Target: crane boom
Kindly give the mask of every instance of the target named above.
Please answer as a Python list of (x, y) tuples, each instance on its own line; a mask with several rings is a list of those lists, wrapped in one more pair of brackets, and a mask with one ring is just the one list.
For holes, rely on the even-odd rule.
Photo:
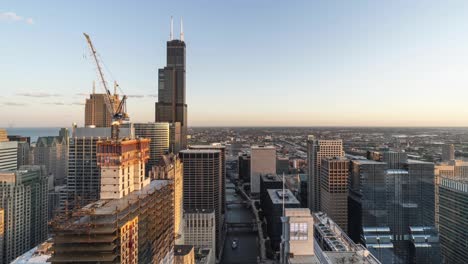
[(106, 93), (104, 97), (105, 104), (108, 111), (112, 115), (111, 137), (117, 141), (119, 137), (119, 129), (121, 123), (124, 121), (130, 120), (126, 111), (126, 102), (127, 96), (123, 94), (122, 99), (118, 105), (115, 103), (116, 98), (115, 96), (116, 90), (119, 86), (115, 81), (114, 92), (114, 97), (111, 93), (108, 88), (107, 83), (104, 77), (103, 71), (97, 56), (97, 52), (88, 34), (83, 33), (86, 39), (94, 59), (96, 65), (98, 70), (99, 76)]
[(107, 82), (105, 80), (101, 65), (97, 57), (97, 51), (96, 51), (92, 42), (89, 35), (85, 33), (83, 33), (86, 39), (94, 59), (95, 63), (97, 67), (100, 79), (105, 90), (106, 91), (105, 102), (107, 109), (111, 114), (113, 117), (116, 113), (114, 107), (112, 96), (107, 86)]

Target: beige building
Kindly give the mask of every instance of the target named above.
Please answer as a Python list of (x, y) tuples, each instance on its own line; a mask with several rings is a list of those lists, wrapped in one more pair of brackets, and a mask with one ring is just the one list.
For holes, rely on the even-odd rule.
[(176, 244), (180, 245), (184, 244), (183, 219), (183, 164), (177, 155), (172, 154), (168, 154), (162, 156), (159, 161), (157, 166), (153, 167), (151, 174), (152, 179), (168, 180), (173, 181), (174, 185), (174, 229), (176, 240)]
[(296, 256), (314, 256), (314, 223), (313, 218), (308, 208), (285, 208), (285, 216), (289, 218), (289, 252)]
[(339, 157), (327, 158), (322, 159), (321, 170), (321, 210), (325, 213), (339, 225), (341, 229), (347, 232), (348, 226), (348, 186), (349, 162), (346, 158)]
[[(86, 99), (85, 108), (85, 126), (106, 127), (110, 127), (112, 122), (112, 114), (108, 110), (106, 105), (107, 95), (105, 94), (97, 94), (93, 92), (93, 94), (91, 94), (89, 99)], [(120, 103), (119, 95), (115, 94), (111, 96), (112, 100), (111, 104), (118, 106)]]
[(5, 142), (0, 142), (0, 170), (16, 170), (17, 168), (17, 164), (18, 164), (17, 160), (18, 142), (14, 141), (3, 141)]
[(196, 250), (207, 248), (212, 249), (210, 250), (215, 251), (216, 245), (216, 225), (215, 214), (214, 210), (186, 210), (184, 213), (184, 234), (185, 244), (194, 246)]
[(195, 260), (194, 247), (191, 245), (176, 245), (174, 248), (174, 264), (195, 264)]
[(7, 135), (7, 131), (4, 129), (0, 129), (0, 142), (4, 142), (9, 141)]
[(135, 191), (141, 190), (145, 186), (149, 184), (150, 178), (145, 176), (145, 164), (149, 157), (149, 139), (139, 138), (140, 139), (104, 140), (97, 141), (97, 163), (100, 168), (101, 173), (100, 194), (100, 199), (119, 199)]
[(251, 146), (251, 162), (250, 173), (251, 177), (250, 181), (251, 193), (256, 194), (260, 193), (260, 176), (267, 174), (276, 174), (276, 160), (277, 162), (276, 153), (276, 148), (273, 146), (268, 146), (261, 145), (257, 146)]
[(342, 140), (322, 140), (316, 139), (314, 135), (309, 135), (307, 142), (307, 150), (308, 176), (309, 174), (308, 183), (308, 205), (312, 212), (320, 211), (320, 197), (321, 199), (320, 190), (321, 192), (320, 184), (321, 162), (324, 157), (343, 157), (345, 154), (343, 150), (343, 145)]

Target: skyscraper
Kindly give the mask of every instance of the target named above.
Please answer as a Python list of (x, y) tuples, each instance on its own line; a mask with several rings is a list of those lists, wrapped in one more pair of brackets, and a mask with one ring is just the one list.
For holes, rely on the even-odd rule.
[(342, 140), (320, 140), (316, 139), (314, 135), (309, 135), (307, 142), (307, 158), (309, 179), (308, 180), (308, 206), (312, 212), (320, 211), (320, 182), (321, 162), (322, 158), (327, 157), (340, 157), (344, 156)]
[(434, 167), (434, 163), (412, 160), (407, 160), (400, 169), (388, 169), (385, 176), (386, 182), (386, 199), (388, 208), (389, 224), (393, 240), (395, 254), (402, 263), (407, 263), (416, 258), (425, 257), (424, 263), (439, 263), (440, 253), (438, 249), (438, 238), (431, 232), (426, 232), (424, 242), (432, 248), (429, 251), (412, 238), (416, 236), (420, 230), (432, 230), (435, 226), (435, 197), (434, 192), (435, 186)]
[(198, 149), (193, 149), (189, 150), (183, 150), (178, 153), (183, 163), (183, 196), (184, 202), (183, 206), (184, 210), (214, 210), (216, 223), (216, 256), (220, 251), (221, 239), (223, 222), (222, 213), (222, 206), (221, 202), (222, 194), (221, 189), (222, 187), (220, 179), (222, 176), (222, 155), (220, 150)]
[(17, 168), (17, 160), (18, 142), (14, 141), (4, 141), (0, 142), (0, 170), (16, 170)]
[(168, 153), (169, 149), (169, 123), (147, 123), (134, 123), (135, 133), (135, 137), (150, 138), (150, 156), (147, 164), (146, 165), (146, 172), (151, 171), (152, 167), (157, 165), (163, 155)]
[(455, 160), (455, 152), (454, 145), (452, 144), (444, 144), (442, 147), (442, 161), (450, 161)]
[[(111, 137), (111, 128), (75, 128), (70, 139), (69, 152), (68, 172), (67, 179), (68, 201), (70, 207), (78, 208), (100, 199), (101, 175), (100, 169), (97, 164), (97, 144), (99, 140)], [(133, 128), (120, 128), (120, 137), (134, 138)]]
[(162, 156), (156, 166), (152, 167), (151, 176), (153, 179), (166, 180), (172, 181), (174, 185), (174, 229), (176, 240), (176, 244), (180, 245), (184, 243), (183, 214), (183, 164), (178, 156), (171, 153)]
[(69, 137), (68, 133), (68, 129), (62, 128), (60, 131), (59, 136), (53, 136), (39, 137), (37, 141), (36, 145), (32, 150), (32, 164), (37, 165), (45, 165), (46, 168), (49, 174), (53, 175), (55, 185), (60, 185), (65, 184), (66, 174), (67, 176), (68, 151)]
[(260, 179), (261, 175), (272, 174), (276, 174), (276, 148), (273, 146), (268, 146), (260, 145), (258, 146), (251, 146), (251, 160), (250, 170), (251, 168), (250, 177), (251, 178), (250, 185), (252, 194), (260, 194)]
[(224, 215), (225, 209), (225, 204), (226, 200), (225, 195), (226, 170), (226, 148), (225, 146), (220, 144), (221, 143), (212, 143), (214, 144), (206, 145), (192, 145), (187, 148), (192, 149), (196, 149), (219, 150), (221, 154), (221, 163), (222, 177), (220, 178), (221, 184), (221, 196), (222, 212)]
[(0, 263), (8, 263), (18, 256), (42, 242), (47, 238), (47, 209), (48, 205), (47, 186), (47, 175), (44, 166), (23, 166), (17, 171), (4, 171), (0, 172), (0, 207), (4, 209), (4, 241), (3, 246), (0, 250), (3, 254), (3, 258)]
[(348, 234), (356, 243), (360, 243), (364, 245), (383, 263), (392, 263), (394, 258), (393, 249), (392, 237), (389, 225), (389, 209), (386, 192), (386, 174), (387, 164), (379, 161), (358, 159), (351, 161), (348, 216)]
[(155, 122), (168, 122), (172, 124), (180, 123), (180, 136), (178, 136), (173, 140), (180, 141), (180, 149), (185, 149), (187, 145), (187, 115), (186, 92), (186, 45), (184, 41), (182, 23), (181, 26), (180, 39), (173, 39), (172, 22), (171, 18), (171, 32), (169, 41), (167, 43), (167, 56), (166, 67), (158, 70), (158, 101), (155, 107)]
[(321, 202), (320, 209), (324, 212), (339, 225), (341, 229), (347, 232), (348, 228), (348, 186), (349, 166), (349, 162), (346, 158), (336, 157), (334, 158), (323, 158), (321, 165), (321, 177), (320, 181), (321, 193)]
[[(107, 94), (96, 94), (93, 87), (93, 93), (91, 94), (89, 99), (86, 99), (85, 108), (85, 126), (106, 127), (110, 127), (112, 122), (112, 113), (110, 113), (106, 105)], [(109, 102), (117, 107), (120, 103), (119, 95), (115, 94), (110, 96), (112, 101), (113, 102)]]
[(438, 212), (441, 251), (444, 263), (466, 263), (468, 256), (468, 244), (467, 246), (468, 237), (468, 180), (464, 179), (451, 179), (444, 177), (440, 177), (437, 182), (438, 190), (439, 214)]
[(51, 259), (52, 263), (76, 263), (79, 259), (92, 263), (172, 263), (174, 243), (174, 215), (173, 184), (168, 181), (151, 181), (145, 177), (145, 163), (149, 157), (149, 139), (143, 138), (136, 139), (132, 138), (112, 139), (99, 139), (96, 145), (96, 163), (100, 170), (100, 200), (89, 204), (69, 214), (56, 218), (52, 223), (54, 235), (54, 253)]

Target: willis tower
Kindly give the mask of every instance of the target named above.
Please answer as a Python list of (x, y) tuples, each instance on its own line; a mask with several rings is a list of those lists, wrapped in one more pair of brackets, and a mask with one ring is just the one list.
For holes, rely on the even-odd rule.
[(187, 115), (186, 92), (186, 46), (184, 40), (183, 25), (181, 21), (180, 39), (173, 39), (173, 23), (171, 17), (171, 25), (170, 38), (167, 42), (167, 58), (166, 67), (158, 70), (158, 102), (156, 103), (155, 118), (155, 122), (166, 122), (170, 123), (170, 151), (176, 154), (179, 150), (187, 148)]

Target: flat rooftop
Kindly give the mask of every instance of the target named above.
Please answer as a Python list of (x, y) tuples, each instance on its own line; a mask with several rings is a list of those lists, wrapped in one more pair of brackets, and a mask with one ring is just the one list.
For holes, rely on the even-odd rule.
[(137, 203), (140, 199), (145, 197), (150, 194), (151, 194), (169, 184), (172, 181), (164, 180), (152, 180), (149, 185), (138, 191), (135, 191), (126, 196), (119, 199), (112, 199), (100, 200), (83, 207), (83, 209), (93, 209), (93, 215), (108, 215), (112, 214), (116, 211), (122, 211), (132, 204)]
[(250, 147), (252, 148), (250, 149), (270, 149), (268, 150), (274, 149), (276, 150), (275, 146), (269, 145), (254, 145)]
[(386, 164), (386, 162), (377, 161), (373, 160), (364, 159), (360, 159), (358, 160), (352, 160), (353, 163), (362, 164)]
[(174, 256), (184, 256), (188, 254), (192, 251), (194, 247), (191, 245), (175, 245), (174, 250)]
[(178, 153), (190, 154), (203, 153), (221, 153), (221, 151), (220, 150), (210, 149), (187, 149), (186, 150), (182, 150)]
[(268, 174), (264, 175), (261, 175), (261, 179), (262, 178), (264, 182), (273, 182), (282, 181), (282, 178), (279, 176), (275, 174)]
[[(281, 204), (283, 203), (282, 195), (283, 190), (281, 189), (267, 189), (269, 196), (273, 203), (274, 204)], [(285, 190), (284, 194), (286, 195), (284, 201), (285, 204), (301, 204), (289, 189), (285, 189), (284, 192)], [(287, 196), (287, 200), (286, 198)]]
[(214, 144), (216, 145), (209, 144), (211, 145), (189, 145), (189, 149), (225, 149), (226, 147), (226, 146), (219, 144)]
[(416, 160), (412, 159), (408, 159), (407, 162), (409, 164), (426, 164), (430, 165), (431, 163), (432, 165), (435, 163), (424, 161)]

